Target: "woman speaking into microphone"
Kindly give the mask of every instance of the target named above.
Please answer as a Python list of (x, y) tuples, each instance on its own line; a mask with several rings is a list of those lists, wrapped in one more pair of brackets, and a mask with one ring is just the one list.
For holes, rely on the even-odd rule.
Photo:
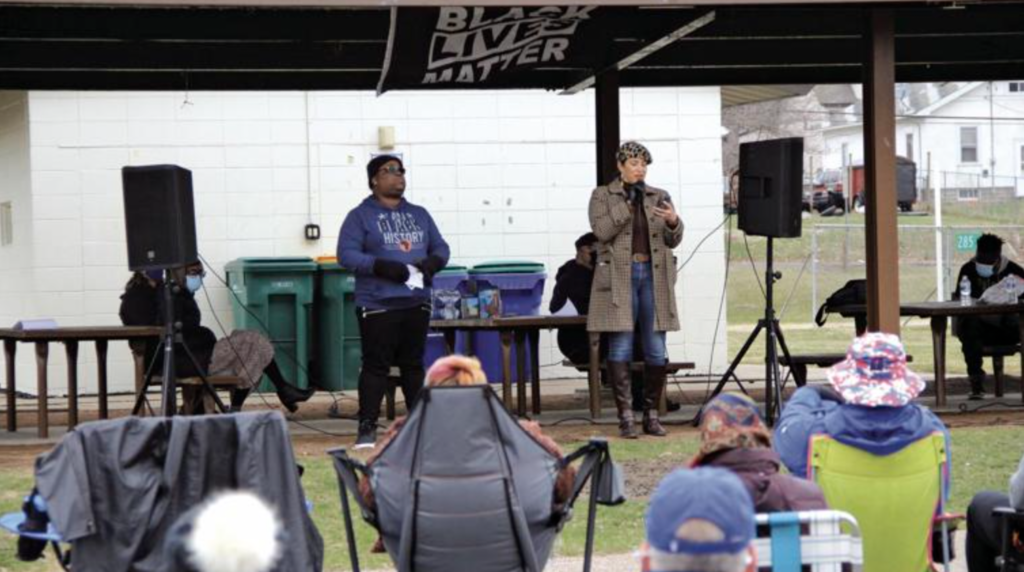
[(619, 178), (594, 190), (589, 203), (589, 218), (592, 230), (598, 238), (596, 266), (588, 315), (588, 331), (606, 333), (608, 342), (607, 367), (618, 414), (620, 435), (626, 438), (637, 438), (630, 400), (630, 365), (633, 359), (634, 328), (641, 335), (645, 367), (643, 433), (663, 437), (666, 433), (658, 418), (658, 405), (666, 383), (666, 332), (679, 330), (679, 322), (674, 289), (676, 278), (674, 250), (682, 241), (683, 224), (671, 203), (670, 195), (665, 191), (645, 184), (647, 168), (653, 161), (650, 152), (638, 142), (625, 142), (616, 153)]

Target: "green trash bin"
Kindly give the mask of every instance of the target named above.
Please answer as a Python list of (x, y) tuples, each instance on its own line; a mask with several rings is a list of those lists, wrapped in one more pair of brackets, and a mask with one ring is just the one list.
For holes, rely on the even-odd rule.
[[(240, 258), (229, 263), (225, 268), (228, 284), (233, 294), (234, 327), (241, 329), (261, 331), (267, 335), (275, 347), (275, 359), (286, 380), (300, 388), (309, 388), (309, 360), (311, 349), (311, 312), (314, 299), (314, 281), (317, 265), (309, 258), (299, 257), (283, 258)], [(259, 391), (273, 391), (273, 386), (265, 378), (259, 387)]]
[(334, 262), (319, 262), (319, 273), (317, 293), (316, 314), (318, 341), (316, 355), (321, 387), (333, 391), (356, 389), (361, 365), (361, 345), (359, 328), (354, 304), (355, 274)]

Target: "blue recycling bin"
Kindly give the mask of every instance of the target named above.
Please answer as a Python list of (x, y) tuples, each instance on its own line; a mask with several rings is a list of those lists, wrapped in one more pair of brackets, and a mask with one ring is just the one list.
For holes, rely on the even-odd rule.
[[(539, 315), (541, 306), (546, 276), (544, 265), (540, 263), (524, 261), (499, 261), (476, 265), (469, 272), (470, 288), (478, 293), (488, 289), (496, 289), (501, 292), (501, 316), (522, 316)], [(500, 382), (502, 378), (502, 362), (500, 336), (497, 332), (474, 332), (472, 337), (475, 354), (479, 359), (490, 382)], [(532, 363), (533, 348), (526, 347), (527, 364)], [(512, 367), (512, 375), (517, 378), (518, 372), (516, 361), (513, 357)], [(513, 356), (518, 348), (513, 344)]]
[[(468, 292), (468, 280), (469, 276), (467, 267), (451, 265), (434, 276), (432, 288), (436, 290), (457, 290), (461, 296), (466, 296)], [(446, 355), (446, 348), (443, 334), (435, 331), (429, 331), (424, 352), (424, 365), (427, 369), (438, 359)], [(456, 332), (456, 353), (466, 353), (466, 340), (464, 332)], [(436, 304), (432, 318), (437, 319), (443, 318)]]

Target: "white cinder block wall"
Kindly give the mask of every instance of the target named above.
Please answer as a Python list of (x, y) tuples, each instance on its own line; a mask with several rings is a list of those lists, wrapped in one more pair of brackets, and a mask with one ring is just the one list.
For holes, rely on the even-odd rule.
[[(147, 93), (31, 92), (27, 95), (31, 159), (31, 206), (22, 211), (33, 227), (8, 252), (29, 252), (27, 268), (14, 283), (5, 280), (3, 315), (8, 323), (23, 317), (53, 317), (63, 325), (117, 324), (118, 297), (128, 277), (119, 168), (125, 165), (176, 163), (193, 170), (200, 252), (220, 274), (226, 262), (241, 256), (333, 255), (340, 224), (345, 214), (368, 194), (364, 164), (377, 148), (379, 126), (392, 126), (409, 172), (408, 199), (429, 208), (453, 249), (453, 262), (466, 265), (494, 259), (527, 259), (543, 262), (549, 271), (545, 308), (557, 268), (574, 254), (573, 241), (588, 229), (587, 204), (594, 182), (593, 93), (569, 97), (533, 91), (389, 93), (380, 98), (365, 92)], [(655, 155), (648, 182), (672, 192), (687, 228), (678, 259), (685, 260), (699, 240), (722, 221), (720, 96), (717, 88), (626, 90), (622, 92), (623, 137), (644, 141)], [(678, 284), (684, 330), (670, 337), (670, 355), (706, 367), (714, 344), (716, 368), (725, 361), (725, 328), (712, 340), (724, 275), (723, 240), (719, 230), (692, 259)], [(125, 391), (132, 385), (127, 348), (115, 343), (111, 348), (112, 388)], [(212, 274), (205, 280), (213, 309), (229, 330), (232, 322), (229, 293)], [(64, 388), (63, 351), (51, 351), (51, 388), (59, 394)], [(34, 363), (26, 350), (19, 357), (19, 387), (34, 389)], [(94, 391), (92, 348), (81, 349), (83, 391)], [(541, 364), (561, 362), (552, 335), (542, 339)], [(302, 227), (310, 221), (321, 225), (323, 234), (319, 242), (305, 241)], [(204, 296), (199, 296), (206, 326), (220, 332)], [(5, 112), (2, 131), (5, 144), (18, 123)], [(558, 366), (545, 367), (544, 377), (577, 375)], [(20, 307), (7, 292), (21, 288), (26, 301)], [(5, 277), (10, 256), (0, 248)]]
[(0, 326), (9, 327), (26, 311), (27, 294), (31, 291), (31, 274), (32, 212), (29, 149), (28, 93), (21, 91), (0, 91), (0, 205), (10, 205), (13, 227), (13, 242), (8, 245), (0, 245)]

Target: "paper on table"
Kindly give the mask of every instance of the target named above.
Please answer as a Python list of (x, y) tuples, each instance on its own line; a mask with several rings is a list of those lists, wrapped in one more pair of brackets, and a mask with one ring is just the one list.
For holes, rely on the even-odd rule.
[(981, 304), (1012, 304), (1017, 303), (1019, 298), (1024, 294), (1024, 281), (1015, 275), (1008, 275), (998, 283), (986, 289), (983, 293), (979, 301)]
[(41, 319), (30, 319), (18, 321), (15, 325), (13, 329), (23, 331), (45, 330), (58, 328), (58, 324), (54, 319), (45, 318)]
[(409, 278), (406, 282), (406, 286), (412, 289), (424, 289), (424, 277), (421, 271), (417, 268), (411, 265), (407, 265), (409, 272)]

